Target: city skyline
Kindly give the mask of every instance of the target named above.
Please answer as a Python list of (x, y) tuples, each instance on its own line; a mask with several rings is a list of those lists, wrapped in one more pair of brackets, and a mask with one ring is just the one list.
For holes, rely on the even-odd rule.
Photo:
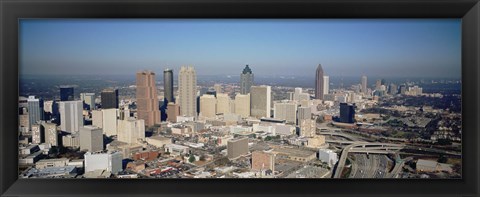
[[(452, 76), (462, 68), (438, 63), (459, 54), (454, 52), (443, 55), (445, 48), (435, 36), (446, 32), (430, 27), (427, 34), (420, 36), (409, 20), (392, 20), (405, 29), (377, 29), (384, 20), (313, 20), (291, 22), (291, 20), (262, 20), (258, 22), (235, 20), (228, 24), (219, 20), (145, 20), (152, 32), (161, 23), (162, 27), (179, 33), (171, 36), (168, 43), (163, 45), (150, 40), (151, 49), (132, 50), (130, 54), (120, 54), (125, 50), (145, 45), (147, 40), (152, 38), (129, 28), (128, 21), (138, 25), (138, 21), (110, 20), (109, 24), (81, 29), (73, 35), (63, 31), (61, 35), (98, 38), (115, 29), (110, 23), (129, 29), (93, 42), (79, 38), (73, 39), (76, 43), (59, 43), (55, 41), (35, 50), (51, 68), (37, 67), (21, 68), (18, 109), (19, 178), (294, 178), (413, 178), (454, 179), (462, 177), (462, 80), (441, 76), (447, 69)], [(340, 30), (333, 28), (339, 22), (340, 26), (376, 23), (365, 41), (358, 38), (364, 30), (336, 33), (350, 33), (351, 37), (334, 36), (339, 40), (328, 40), (321, 46), (315, 41), (330, 38), (327, 34)], [(160, 63), (154, 68), (140, 65), (127, 66), (131, 57), (136, 62), (167, 59), (191, 62), (172, 65)], [(446, 25), (448, 21), (422, 20), (425, 26)], [(247, 58), (264, 63), (240, 63), (235, 61), (250, 55), (256, 55)], [(346, 57), (332, 56), (333, 61), (313, 59), (330, 53)], [(380, 30), (395, 32), (385, 37), (372, 37)], [(52, 57), (47, 54), (55, 51), (56, 43), (66, 48)], [(244, 38), (260, 38), (267, 33), (271, 36), (248, 43)], [(415, 48), (408, 44), (410, 35), (417, 38)], [(193, 28), (186, 32), (175, 29), (184, 25)], [(228, 59), (230, 67), (215, 67)], [(342, 43), (353, 42), (350, 49), (342, 48)], [(247, 52), (231, 53), (232, 46), (238, 46), (237, 50)], [(335, 21), (331, 31), (323, 25)], [(168, 50), (157, 50), (156, 46), (171, 46)], [(392, 42), (383, 42), (385, 38), (396, 35)], [(171, 31), (157, 34), (162, 40)], [(241, 38), (234, 40), (230, 32), (235, 32)], [(424, 75), (425, 71), (439, 78), (434, 79)], [(298, 29), (292, 27), (299, 27), (305, 37), (298, 37)], [(137, 37), (130, 37), (124, 32), (135, 32)], [(105, 61), (117, 62), (115, 67), (109, 66)], [(357, 66), (369, 61), (374, 63), (364, 67)], [(361, 53), (353, 53), (363, 43)], [(28, 55), (19, 62), (31, 61)], [(325, 30), (325, 34), (316, 34), (316, 30)], [(30, 39), (29, 46), (39, 44)], [(24, 70), (37, 74), (31, 77)], [(86, 31), (91, 35), (76, 35)], [(82, 19), (74, 23), (84, 25)], [(44, 30), (55, 30), (47, 25)], [(239, 30), (240, 25), (250, 27)], [(204, 45), (204, 50), (194, 51)], [(389, 63), (380, 65), (387, 58)], [(357, 60), (360, 56), (368, 60)], [(257, 46), (246, 50), (249, 45)], [(413, 79), (415, 74), (422, 78)], [(305, 76), (288, 77), (300, 74)]]
[(460, 77), (461, 65), (460, 20), (448, 19), (398, 20), (261, 20), (177, 20), (25, 20), (20, 22), (21, 29), (20, 40), (20, 74), (87, 74), (88, 70), (95, 69), (95, 74), (124, 74), (135, 72), (140, 67), (159, 73), (167, 67), (177, 71), (183, 65), (194, 65), (199, 71), (198, 76), (219, 74), (232, 75), (238, 74), (234, 68), (248, 64), (254, 69), (257, 76), (272, 74), (270, 70), (275, 69), (277, 75), (309, 75), (317, 64), (322, 64), (328, 76), (349, 76), (355, 73), (377, 76), (442, 77), (455, 78)]

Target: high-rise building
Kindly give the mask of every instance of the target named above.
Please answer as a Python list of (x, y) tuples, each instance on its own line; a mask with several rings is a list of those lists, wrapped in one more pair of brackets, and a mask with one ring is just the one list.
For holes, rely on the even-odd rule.
[(258, 118), (267, 117), (265, 118), (270, 118), (271, 116), (271, 88), (272, 87), (263, 85), (261, 86), (252, 86), (250, 92), (251, 99), (250, 104), (250, 110), (251, 116)]
[(299, 124), (302, 120), (311, 119), (312, 111), (311, 107), (307, 107), (301, 106), (303, 107), (298, 107), (297, 112), (298, 110), (297, 115), (298, 122)]
[(42, 124), (41, 124), (44, 129), (44, 131), (45, 143), (49, 144), (52, 146), (58, 146), (58, 135), (57, 128), (56, 124), (52, 123), (42, 122)]
[(95, 93), (80, 93), (81, 100), (84, 102), (84, 109), (93, 110), (95, 109)]
[(90, 113), (92, 113), (92, 126), (99, 127), (99, 128), (103, 128), (103, 111), (101, 110), (94, 110)]
[(241, 94), (236, 94), (234, 104), (235, 110), (235, 114), (240, 115), (242, 118), (246, 118), (250, 116), (250, 94), (245, 94), (247, 95)]
[(340, 103), (340, 122), (345, 123), (354, 123), (355, 107), (356, 107), (353, 103), (353, 105), (346, 103)]
[(401, 86), (400, 84), (399, 90), (400, 94), (404, 95), (405, 94), (407, 90), (407, 86), (403, 84)]
[(60, 86), (60, 101), (73, 101), (74, 99), (74, 88), (71, 86)]
[(83, 116), (83, 101), (78, 100), (80, 101), (63, 101), (59, 102), (59, 108), (61, 120), (61, 125), (60, 123), (61, 130), (70, 133), (74, 133), (78, 132), (80, 127), (83, 127), (84, 123)]
[(177, 123), (177, 118), (180, 114), (180, 108), (179, 104), (171, 102), (167, 104), (167, 121), (175, 123), (176, 121)]
[(101, 92), (101, 101), (102, 109), (110, 109), (114, 108), (118, 109), (119, 107), (119, 98), (118, 89), (106, 89)]
[(173, 70), (168, 68), (164, 70), (164, 98), (167, 99), (167, 102), (175, 102), (174, 99), (174, 93)]
[(106, 171), (114, 174), (119, 172), (122, 171), (122, 164), (123, 156), (121, 152), (99, 152), (95, 153), (87, 152), (84, 156), (84, 160), (85, 172), (89, 172), (99, 170), (104, 170)]
[(117, 116), (118, 110), (113, 108), (111, 109), (102, 109), (102, 122), (103, 134), (104, 134), (109, 137), (115, 135), (117, 135), (118, 130), (117, 129), (118, 120)]
[(156, 87), (155, 82), (155, 73), (151, 71), (143, 71), (136, 74), (136, 89), (137, 111), (137, 115), (138, 119), (142, 119), (145, 120), (145, 126), (152, 126), (156, 124), (160, 123), (160, 113)]
[(89, 126), (85, 126), (81, 128), (80, 129), (79, 133), (80, 139), (80, 150), (85, 150), (89, 152), (95, 152), (102, 151), (103, 149), (103, 136), (102, 129), (97, 127)]
[(44, 119), (44, 112), (43, 108), (44, 108), (43, 100), (41, 99), (35, 98), (35, 96), (29, 96), (27, 100), (28, 105), (29, 123), (29, 125), (30, 129), (32, 124), (36, 124), (39, 121)]
[(275, 119), (284, 120), (288, 123), (296, 123), (297, 104), (288, 102), (280, 102), (274, 104), (274, 117)]
[(246, 65), (242, 72), (240, 76), (240, 93), (242, 94), (246, 94), (250, 93), (251, 86), (253, 85), (254, 77), (254, 75), (249, 67), (249, 65)]
[(376, 83), (375, 84), (375, 89), (378, 90), (379, 90), (382, 84), (382, 80), (381, 79), (377, 79)]
[(325, 94), (329, 94), (329, 76), (324, 76), (323, 79), (324, 80), (323, 83), (324, 86), (323, 91), (324, 96)]
[(315, 98), (318, 99), (323, 100), (324, 90), (324, 72), (322, 67), (321, 64), (319, 64), (316, 70), (316, 74), (315, 91)]
[(212, 95), (204, 94), (204, 95), (200, 97), (200, 116), (207, 118), (214, 118), (216, 114), (216, 102), (217, 104), (216, 98)]
[(368, 91), (367, 88), (368, 81), (367, 76), (363, 75), (361, 79), (361, 89), (362, 93), (367, 94)]
[(300, 121), (299, 125), (300, 129), (300, 136), (305, 137), (313, 137), (315, 135), (316, 129), (315, 120), (309, 119), (305, 119), (301, 121)]
[(248, 138), (238, 138), (236, 139), (232, 139), (228, 140), (227, 145), (227, 155), (229, 159), (235, 159), (241, 156), (249, 154), (248, 153)]
[(145, 140), (145, 127), (144, 120), (140, 119), (138, 120), (133, 118), (129, 118), (125, 120), (119, 120), (118, 123), (118, 141), (124, 142), (130, 144), (135, 144), (139, 142), (139, 140)]
[(397, 85), (396, 85), (392, 83), (389, 85), (389, 94), (392, 95), (396, 95), (398, 92)]
[(32, 141), (33, 144), (39, 144), (43, 142), (44, 142), (44, 133), (42, 131), (41, 125), (36, 123), (31, 125)]
[(222, 86), (221, 84), (215, 84), (214, 86), (214, 90), (215, 90), (217, 94), (219, 94), (223, 93)]
[(178, 78), (179, 86), (179, 98), (178, 98), (180, 106), (180, 115), (185, 116), (196, 117), (197, 115), (196, 109), (197, 103), (197, 87), (196, 72), (193, 67), (181, 67), (179, 74), (179, 80)]
[(264, 171), (269, 170), (274, 171), (275, 161), (275, 156), (273, 153), (262, 151), (254, 151), (252, 154), (252, 170), (259, 171)]
[(224, 94), (220, 93), (218, 94), (217, 95), (217, 100), (216, 113), (219, 114), (223, 114), (232, 113), (232, 111), (230, 109), (230, 104), (231, 100), (228, 94)]

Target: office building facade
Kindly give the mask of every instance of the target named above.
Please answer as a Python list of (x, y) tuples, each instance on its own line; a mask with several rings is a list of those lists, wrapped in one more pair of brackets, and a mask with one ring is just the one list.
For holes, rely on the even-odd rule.
[(84, 102), (84, 109), (93, 110), (95, 109), (95, 93), (80, 93), (80, 97), (83, 102)]
[(252, 86), (250, 92), (251, 90), (250, 110), (251, 116), (258, 118), (267, 117), (265, 118), (270, 118), (271, 114), (271, 88), (272, 87), (263, 85), (261, 86)]
[(236, 138), (238, 139), (234, 139), (228, 140), (227, 145), (227, 155), (229, 159), (235, 159), (241, 156), (247, 155), (248, 153), (248, 138)]
[(117, 128), (118, 118), (117, 113), (118, 115), (118, 109), (113, 108), (111, 109), (102, 109), (102, 124), (103, 134), (104, 134), (109, 137), (112, 136), (117, 135)]
[(59, 109), (60, 113), (61, 125), (60, 123), (61, 130), (70, 133), (74, 133), (78, 132), (80, 127), (83, 127), (84, 123), (83, 114), (83, 101), (62, 101), (60, 102), (59, 103)]
[(173, 70), (168, 68), (164, 70), (164, 98), (167, 99), (167, 102), (175, 102), (174, 99), (174, 81)]
[(288, 123), (292, 123), (294, 124), (296, 123), (297, 115), (297, 104), (296, 104), (292, 102), (279, 102), (274, 104), (274, 117), (275, 119), (284, 120)]
[(214, 118), (216, 114), (216, 109), (217, 99), (212, 95), (205, 94), (200, 97), (200, 116), (204, 117), (205, 118)]
[(81, 128), (80, 129), (79, 133), (80, 141), (80, 150), (91, 152), (95, 152), (102, 151), (103, 149), (103, 133), (101, 128), (90, 126), (85, 126)]
[(319, 64), (316, 70), (316, 74), (315, 91), (315, 98), (318, 99), (323, 100), (324, 92), (324, 72), (322, 67), (321, 64)]
[(250, 116), (250, 94), (236, 94), (234, 104), (234, 109), (235, 107), (234, 113), (241, 116), (242, 118), (246, 118)]
[(354, 120), (355, 111), (355, 107), (357, 107), (353, 104), (344, 103), (340, 103), (340, 122), (345, 123), (354, 123), (355, 119)]
[(240, 93), (242, 94), (246, 94), (250, 93), (251, 86), (253, 86), (254, 76), (254, 75), (252, 71), (249, 66), (250, 65), (246, 65), (242, 72), (240, 76)]
[(35, 96), (29, 96), (27, 100), (28, 108), (29, 126), (31, 129), (31, 125), (36, 123), (44, 119), (44, 107), (43, 100), (41, 99), (35, 98)]
[(60, 86), (60, 101), (73, 101), (74, 99), (74, 87), (70, 86)]
[(137, 115), (138, 119), (142, 119), (145, 120), (145, 126), (152, 126), (160, 123), (160, 113), (156, 87), (155, 80), (155, 73), (151, 71), (144, 71), (136, 73), (136, 82), (137, 90), (136, 88), (137, 111)]
[(180, 106), (180, 115), (185, 116), (197, 117), (197, 112), (196, 108), (197, 104), (197, 87), (196, 72), (193, 67), (181, 67), (179, 74), (179, 98), (178, 98)]
[(118, 109), (119, 107), (119, 96), (118, 89), (106, 89), (101, 92), (101, 101), (102, 109)]

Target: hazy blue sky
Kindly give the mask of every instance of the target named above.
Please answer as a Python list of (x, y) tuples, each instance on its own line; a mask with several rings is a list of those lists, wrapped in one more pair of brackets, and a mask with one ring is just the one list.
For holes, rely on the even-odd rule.
[(20, 20), (20, 74), (134, 74), (137, 70), (148, 69), (159, 73), (166, 67), (173, 68), (176, 75), (181, 65), (193, 65), (199, 75), (221, 74), (238, 75), (242, 70), (245, 64), (249, 64), (256, 75), (295, 75), (299, 76), (312, 75), (318, 64), (322, 64), (327, 75), (336, 76), (358, 76), (364, 74), (369, 76), (450, 77), (461, 77), (461, 19), (415, 19), (395, 20), (387, 19), (379, 20), (359, 19), (343, 20), (338, 19), (298, 20), (154, 20), (43, 20)]

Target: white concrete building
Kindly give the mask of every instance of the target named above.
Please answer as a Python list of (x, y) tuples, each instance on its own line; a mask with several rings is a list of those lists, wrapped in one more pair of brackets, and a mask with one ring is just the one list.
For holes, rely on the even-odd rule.
[(59, 108), (61, 125), (60, 126), (62, 131), (64, 131), (70, 133), (74, 133), (78, 132), (80, 127), (83, 127), (84, 123), (83, 114), (83, 101), (62, 101), (60, 102), (59, 103)]
[(239, 115), (243, 118), (246, 118), (250, 116), (250, 94), (236, 94), (234, 103), (235, 111), (234, 113)]
[(331, 167), (333, 167), (336, 163), (338, 161), (338, 157), (337, 153), (333, 152), (333, 150), (327, 149), (319, 149), (319, 160), (326, 163)]
[(261, 85), (263, 86), (252, 86), (250, 92), (251, 96), (250, 109), (251, 116), (255, 117), (256, 118), (260, 118), (264, 117), (269, 118), (271, 117), (271, 108), (272, 106), (271, 101), (272, 103), (271, 94), (271, 86)]
[(84, 161), (85, 168), (85, 172), (91, 172), (97, 170), (105, 170), (112, 173), (117, 173), (121, 171), (122, 171), (122, 154), (119, 152), (106, 152), (94, 153), (88, 152), (84, 155), (85, 159), (85, 163)]
[(222, 113), (223, 114), (231, 113), (230, 106), (231, 100), (228, 94), (219, 94), (217, 91), (217, 95), (216, 100), (217, 98), (216, 107), (216, 113), (218, 114)]
[(179, 92), (178, 102), (180, 105), (180, 115), (184, 116), (188, 116), (197, 117), (196, 107), (197, 105), (197, 98), (196, 100), (197, 92), (197, 85), (196, 72), (193, 67), (184, 67), (182, 66), (179, 72), (178, 80)]
[(99, 128), (103, 128), (103, 114), (102, 110), (93, 110), (91, 111), (92, 115), (92, 126), (99, 127)]
[(95, 109), (95, 93), (80, 93), (80, 97), (83, 102), (88, 106), (88, 109), (93, 110)]
[(119, 120), (118, 123), (118, 141), (124, 142), (130, 144), (132, 144), (139, 143), (139, 139), (141, 141), (145, 140), (145, 125), (144, 120), (141, 119), (137, 120), (133, 118), (129, 118), (125, 120)]
[(102, 120), (103, 132), (106, 136), (110, 136), (117, 135), (117, 130), (118, 118), (117, 113), (118, 115), (118, 109), (114, 108), (110, 108), (112, 109), (102, 109)]
[(200, 97), (200, 115), (201, 117), (210, 118), (214, 118), (216, 114), (216, 105), (217, 101), (214, 95), (205, 94)]
[(80, 129), (79, 133), (80, 139), (80, 150), (85, 150), (89, 152), (95, 152), (102, 151), (103, 149), (103, 133), (101, 128), (90, 126), (85, 126), (81, 128)]
[(328, 94), (329, 92), (329, 76), (325, 76), (324, 74), (323, 78), (324, 82), (323, 81), (324, 89), (323, 87), (324, 93), (324, 94)]
[(296, 123), (297, 115), (297, 104), (296, 104), (292, 102), (280, 102), (274, 104), (274, 118), (277, 119), (284, 120), (288, 123), (292, 123), (294, 124)]

